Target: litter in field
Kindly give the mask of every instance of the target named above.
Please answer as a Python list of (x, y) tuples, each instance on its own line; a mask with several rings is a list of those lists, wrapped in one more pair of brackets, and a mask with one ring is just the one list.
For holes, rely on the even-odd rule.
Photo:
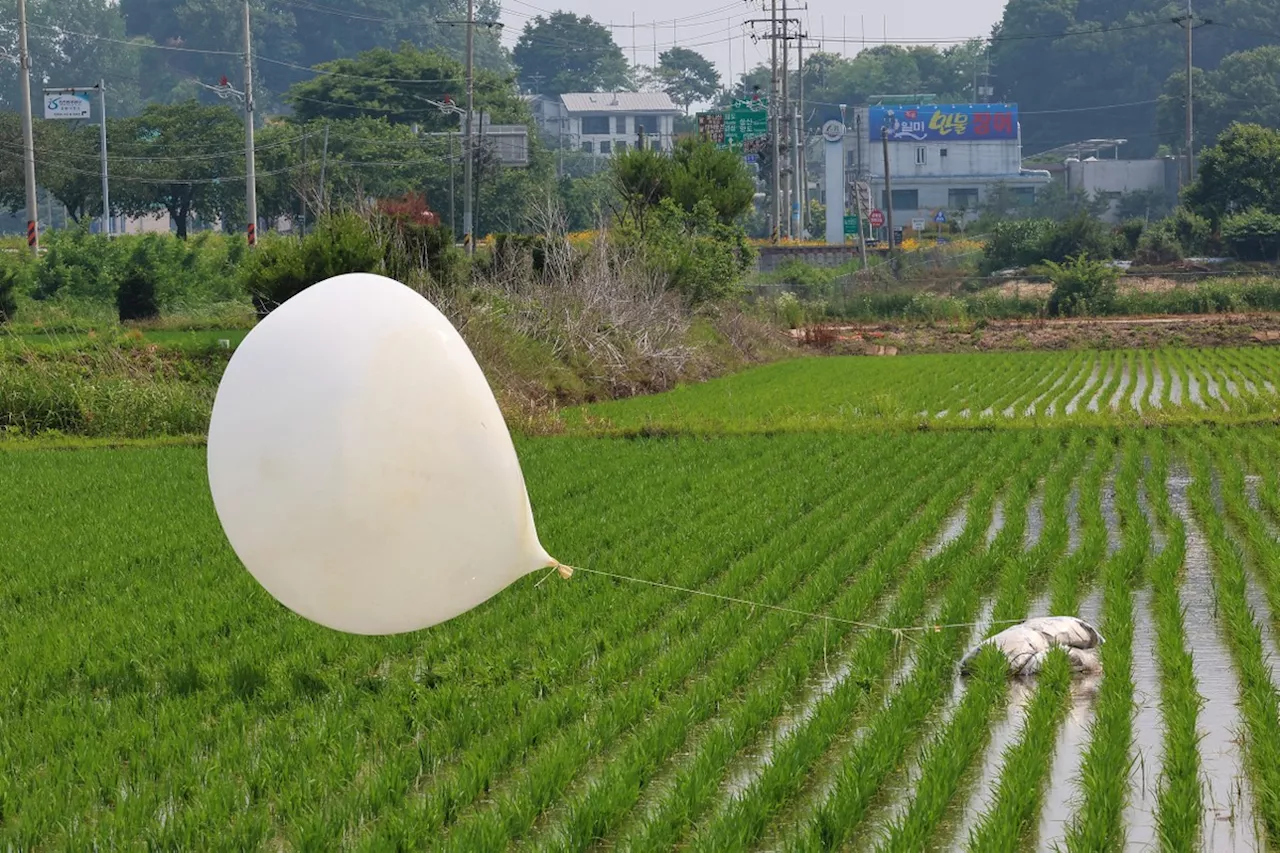
[(972, 663), (984, 647), (991, 645), (1000, 650), (1008, 659), (1010, 675), (1027, 676), (1038, 674), (1051, 651), (1056, 648), (1065, 649), (1074, 672), (1095, 673), (1101, 670), (1100, 646), (1103, 641), (1101, 634), (1091, 625), (1077, 618), (1063, 616), (1034, 618), (1006, 629), (986, 640), (970, 651), (962, 661), (962, 672), (969, 673)]

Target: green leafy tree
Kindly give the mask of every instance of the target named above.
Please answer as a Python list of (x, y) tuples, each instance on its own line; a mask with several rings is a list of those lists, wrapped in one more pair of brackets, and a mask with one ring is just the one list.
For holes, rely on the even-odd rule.
[(1227, 215), (1222, 222), (1222, 240), (1236, 256), (1244, 260), (1257, 261), (1274, 261), (1280, 258), (1280, 215), (1263, 211), (1256, 208), (1252, 208)]
[(1204, 152), (1198, 164), (1196, 182), (1184, 192), (1184, 202), (1195, 212), (1218, 225), (1228, 213), (1255, 208), (1266, 213), (1280, 214), (1280, 131), (1251, 124), (1233, 124), (1219, 139), (1216, 145)]
[[(92, 85), (105, 78), (107, 82), (108, 110), (110, 115), (118, 116), (136, 111), (141, 105), (139, 86), (142, 51), (127, 44), (125, 21), (120, 9), (112, 0), (28, 0), (28, 40), (32, 69), (33, 105), (40, 116), (41, 86), (62, 87)], [(0, 110), (18, 111), (21, 105), (20, 70), (16, 62), (2, 62), (0, 66)], [(6, 8), (6, 26), (0, 29), (0, 49), (14, 58), (19, 52), (14, 8)], [(94, 113), (96, 122), (97, 102), (95, 97)]]
[(519, 70), (519, 79), (524, 87), (552, 96), (575, 91), (605, 91), (630, 89), (632, 85), (627, 60), (608, 28), (592, 20), (590, 16), (580, 17), (573, 13), (556, 11), (547, 16), (540, 15), (527, 22), (512, 54), (513, 61)]
[(670, 196), (685, 210), (692, 211), (699, 202), (706, 202), (715, 212), (720, 222), (727, 224), (734, 222), (751, 208), (755, 192), (755, 185), (738, 154), (717, 148), (712, 144), (687, 138), (678, 141), (670, 158), (672, 166), (667, 187)]
[(141, 216), (167, 210), (175, 223), (178, 236), (185, 239), (194, 214), (206, 219), (243, 217), (245, 161), (243, 117), (229, 105), (205, 106), (193, 100), (173, 105), (152, 104), (141, 115), (121, 122), (113, 150), (118, 159), (112, 169), (117, 177), (113, 186), (112, 206), (129, 215)]
[(1045, 263), (1054, 286), (1047, 305), (1048, 311), (1052, 316), (1067, 316), (1102, 315), (1108, 313), (1117, 298), (1119, 271), (1111, 264), (1091, 259), (1085, 253), (1068, 258), (1062, 263), (1050, 261)]
[(711, 62), (698, 52), (687, 48), (674, 47), (660, 54), (657, 70), (657, 78), (661, 89), (667, 93), (675, 103), (681, 106), (687, 115), (692, 104), (711, 100), (720, 88), (720, 75)]
[[(463, 64), (438, 50), (423, 50), (404, 42), (397, 50), (375, 48), (350, 58), (336, 60), (318, 65), (316, 77), (293, 85), (283, 97), (293, 108), (293, 119), (303, 124), (321, 119), (344, 120), (375, 118), (398, 124), (416, 125), (427, 131), (459, 130), (459, 113), (442, 109), (438, 104), (464, 105), (465, 73)], [(475, 78), (475, 109), (489, 114), (494, 123), (521, 123), (527, 121), (528, 109), (513, 93), (510, 78), (498, 73), (481, 70)]]

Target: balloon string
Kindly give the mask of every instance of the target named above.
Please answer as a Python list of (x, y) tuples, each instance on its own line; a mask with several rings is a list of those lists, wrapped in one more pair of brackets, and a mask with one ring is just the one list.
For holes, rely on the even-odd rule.
[(575, 571), (607, 578), (655, 587), (713, 599), (735, 604), (775, 611), (831, 623), (837, 623), (866, 629), (886, 631), (900, 638), (908, 632), (940, 632), (944, 630), (1019, 624), (1024, 620), (1003, 620), (987, 622), (979, 622), (936, 624), (920, 626), (896, 627), (854, 620), (738, 598), (680, 586), (592, 569), (568, 566), (557, 562), (550, 572), (534, 586), (539, 586), (557, 570), (567, 579)]

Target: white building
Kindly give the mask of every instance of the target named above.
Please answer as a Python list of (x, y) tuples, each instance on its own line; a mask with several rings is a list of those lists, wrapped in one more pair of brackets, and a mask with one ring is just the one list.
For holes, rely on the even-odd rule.
[(1038, 189), (1048, 185), (1052, 179), (1047, 171), (1023, 169), (1021, 135), (1016, 104), (980, 104), (976, 105), (879, 105), (854, 109), (845, 138), (846, 170), (851, 180), (868, 180), (874, 205), (887, 212), (890, 199), (885, 192), (885, 149), (887, 141), (894, 227), (910, 226), (913, 219), (924, 219), (931, 223), (940, 211), (949, 221), (974, 216), (994, 185), (1003, 185), (1032, 202)]
[(1177, 198), (1183, 162), (1173, 157), (1139, 160), (1100, 159), (1096, 157), (1082, 159), (1069, 158), (1065, 162), (1065, 174), (1067, 189), (1085, 191), (1090, 197), (1107, 199), (1109, 205), (1103, 219), (1115, 223), (1119, 218), (1118, 206), (1122, 195), (1140, 191), (1163, 193), (1170, 198)]
[(669, 152), (673, 146), (675, 118), (683, 114), (666, 93), (613, 92), (609, 93), (566, 93), (558, 97), (532, 96), (528, 99), (538, 127), (548, 141), (598, 156), (607, 156), (638, 145), (642, 129), (646, 146)]

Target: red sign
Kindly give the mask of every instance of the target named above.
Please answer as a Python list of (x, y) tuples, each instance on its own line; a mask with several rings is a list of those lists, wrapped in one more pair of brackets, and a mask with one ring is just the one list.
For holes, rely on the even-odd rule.
[(879, 228), (884, 226), (885, 222), (885, 214), (879, 209), (871, 211), (869, 217), (869, 221), (872, 227)]

